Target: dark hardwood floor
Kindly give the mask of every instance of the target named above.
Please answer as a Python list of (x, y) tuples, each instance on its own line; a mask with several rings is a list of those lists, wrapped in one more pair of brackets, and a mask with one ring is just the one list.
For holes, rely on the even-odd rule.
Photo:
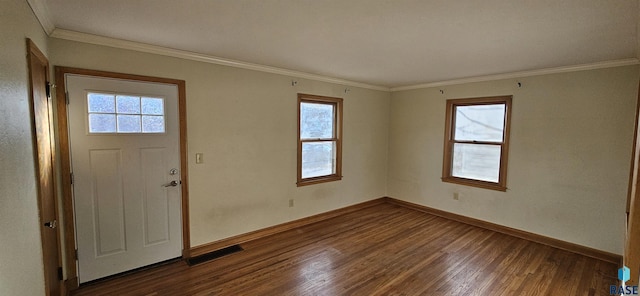
[(191, 267), (181, 261), (82, 287), (72, 295), (510, 295), (609, 295), (609, 285), (616, 285), (617, 267), (613, 264), (499, 233), (442, 218), (392, 204), (384, 203), (334, 218), (243, 244), (243, 251)]

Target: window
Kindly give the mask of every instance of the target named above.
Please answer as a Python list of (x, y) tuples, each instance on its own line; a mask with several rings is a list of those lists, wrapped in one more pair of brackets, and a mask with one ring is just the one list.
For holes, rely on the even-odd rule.
[(341, 170), (342, 126), (342, 99), (304, 94), (298, 94), (298, 122), (297, 185), (302, 186), (325, 182), (342, 180)]
[(495, 97), (447, 100), (446, 113), (443, 171), (442, 181), (496, 190), (506, 191), (507, 162), (509, 135), (509, 126), (512, 96), (507, 96)]
[(119, 133), (165, 133), (164, 105), (164, 99), (160, 98), (134, 96), (117, 94), (95, 93), (88, 93), (87, 97), (88, 115), (88, 129), (90, 134)]

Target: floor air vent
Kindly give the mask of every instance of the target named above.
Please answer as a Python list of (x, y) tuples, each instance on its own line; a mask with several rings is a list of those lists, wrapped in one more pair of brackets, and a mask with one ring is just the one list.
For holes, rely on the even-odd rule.
[(234, 245), (229, 247), (228, 247), (211, 252), (206, 254), (191, 258), (187, 260), (189, 265), (191, 266), (209, 261), (215, 259), (228, 255), (238, 252), (243, 251), (242, 247), (239, 245)]

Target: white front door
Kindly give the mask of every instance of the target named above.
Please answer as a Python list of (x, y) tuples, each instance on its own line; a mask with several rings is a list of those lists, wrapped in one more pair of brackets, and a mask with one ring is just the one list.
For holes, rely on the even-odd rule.
[(66, 80), (69, 99), (68, 116), (73, 179), (74, 202), (78, 255), (78, 275), (80, 283), (89, 281), (181, 256), (182, 246), (180, 164), (178, 102), (177, 85), (75, 75), (67, 74)]

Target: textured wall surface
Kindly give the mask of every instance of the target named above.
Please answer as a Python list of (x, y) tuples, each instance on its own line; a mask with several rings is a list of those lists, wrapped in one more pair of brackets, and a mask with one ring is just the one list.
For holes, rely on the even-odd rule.
[[(392, 197), (495, 223), (622, 255), (625, 226), (625, 209), (633, 136), (634, 118), (638, 84), (638, 66), (622, 67), (521, 78), (517, 80), (503, 80), (397, 92), (392, 94), (390, 135), (388, 192)], [(513, 101), (508, 168), (507, 193), (441, 182), (445, 115), (445, 103), (447, 99), (489, 96), (513, 94)], [(453, 193), (459, 193), (460, 200), (453, 200)], [(518, 88), (517, 81), (523, 84)]]
[[(187, 87), (189, 182), (192, 247), (228, 237), (381, 197), (386, 195), (388, 126), (390, 93), (351, 87), (345, 94), (345, 86), (210, 64), (63, 40), (53, 38), (50, 42), (52, 64), (59, 65), (172, 78), (185, 80)], [(343, 180), (296, 188), (296, 154), (297, 98), (298, 92), (344, 98)], [(195, 153), (204, 153), (204, 164), (195, 164)], [(289, 207), (289, 199), (294, 199), (294, 207)], [(297, 86), (292, 86), (291, 79), (298, 80)]]
[(25, 0), (0, 0), (0, 160), (0, 226), (0, 295), (42, 295), (44, 291), (44, 281), (36, 191), (36, 184), (30, 116), (28, 71), (26, 56), (26, 38), (32, 39), (42, 52), (47, 53), (47, 37)]

